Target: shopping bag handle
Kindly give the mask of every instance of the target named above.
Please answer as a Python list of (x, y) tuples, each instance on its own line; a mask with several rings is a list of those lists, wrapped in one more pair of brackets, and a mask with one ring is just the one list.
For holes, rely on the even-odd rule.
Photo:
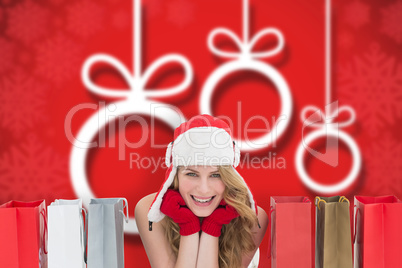
[(360, 209), (355, 205), (354, 207), (356, 208), (355, 218), (354, 225), (354, 233), (353, 244), (355, 244), (357, 235), (357, 217)]
[[(85, 208), (80, 208), (80, 215), (82, 224), (81, 233), (81, 243), (83, 248), (82, 252), (85, 264), (86, 262), (87, 264), (87, 241), (88, 223), (88, 214)], [(82, 212), (84, 212), (85, 218), (85, 222), (84, 219)]]
[(319, 211), (320, 209), (320, 205), (319, 207), (320, 202), (322, 202), (326, 203), (326, 201), (317, 196), (316, 196), (314, 200), (315, 205), (318, 209)]
[[(314, 202), (316, 207), (320, 210), (320, 205), (319, 207), (320, 202), (328, 203), (326, 201), (317, 196), (314, 200), (316, 201)], [(344, 196), (341, 196), (338, 201), (340, 203), (344, 202), (345, 200), (350, 206), (350, 203), (348, 199)]]
[(268, 254), (268, 258), (271, 258), (271, 246), (272, 248), (271, 241), (271, 231), (272, 233), (271, 227), (271, 223), (272, 213), (276, 210), (273, 207), (273, 206), (270, 207), (269, 218), (269, 223), (268, 227), (269, 235), (269, 241)]
[(341, 196), (338, 202), (340, 203), (346, 201), (347, 201), (350, 206), (350, 203), (348, 199), (344, 196)]
[[(120, 210), (120, 213), (122, 213), (125, 219), (126, 223), (130, 222), (129, 221), (129, 217), (128, 202), (126, 198), (122, 198), (123, 200), (123, 210)], [(126, 208), (126, 215), (124, 212), (124, 208)], [(125, 206), (124, 204), (125, 202)]]
[(44, 246), (43, 250), (45, 254), (48, 254), (48, 251), (46, 249), (46, 234), (48, 231), (46, 216), (45, 208), (43, 208), (41, 212), (41, 214), (43, 217), (44, 221), (44, 225), (43, 240), (43, 248)]

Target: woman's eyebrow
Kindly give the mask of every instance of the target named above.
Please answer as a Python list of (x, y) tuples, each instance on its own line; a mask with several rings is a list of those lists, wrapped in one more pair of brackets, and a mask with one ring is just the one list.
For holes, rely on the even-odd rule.
[[(200, 173), (198, 171), (188, 168), (187, 168), (183, 171), (188, 171), (186, 170), (191, 171), (192, 171), (196, 173)], [(209, 173), (216, 173), (220, 171), (218, 170), (216, 170), (211, 172)]]
[(197, 173), (198, 173), (198, 171), (190, 168), (187, 168), (183, 170), (183, 172), (186, 171), (191, 171)]

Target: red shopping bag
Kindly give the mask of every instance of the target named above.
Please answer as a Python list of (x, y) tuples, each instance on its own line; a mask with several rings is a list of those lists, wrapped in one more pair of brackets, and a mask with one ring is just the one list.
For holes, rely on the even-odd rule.
[(45, 230), (47, 229), (46, 222), (46, 209), (45, 200), (39, 200), (41, 201), (27, 202), (11, 201), (0, 206), (0, 268), (47, 268), (47, 254), (45, 246)]
[(354, 259), (355, 263), (354, 267), (375, 268), (387, 268), (402, 267), (402, 204), (400, 200), (394, 196), (369, 197), (365, 196), (355, 196), (354, 200), (355, 204), (354, 215), (355, 213), (355, 229), (354, 246), (355, 254)]
[(271, 227), (271, 238), (270, 240), (271, 246), (268, 252), (272, 262), (271, 267), (274, 268), (290, 268), (288, 267), (308, 268), (312, 268), (312, 229), (311, 216), (312, 202), (306, 197), (302, 197), (272, 196), (271, 201), (270, 219)]

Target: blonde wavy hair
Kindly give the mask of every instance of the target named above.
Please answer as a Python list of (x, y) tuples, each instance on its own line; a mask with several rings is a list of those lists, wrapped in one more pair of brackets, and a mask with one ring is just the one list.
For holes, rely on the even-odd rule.
[[(250, 253), (257, 248), (254, 242), (252, 229), (259, 223), (255, 212), (251, 209), (249, 200), (247, 187), (240, 176), (235, 172), (231, 166), (217, 166), (222, 180), (225, 185), (224, 200), (231, 206), (237, 210), (240, 216), (232, 220), (230, 224), (223, 225), (219, 242), (219, 267), (224, 268), (233, 268), (240, 267), (242, 263), (242, 257), (244, 253)], [(165, 229), (165, 233), (174, 253), (177, 257), (179, 249), (180, 239), (179, 226), (169, 217), (165, 217), (163, 223)], [(179, 189), (179, 182), (178, 177), (179, 167), (177, 171), (171, 188), (175, 190)]]

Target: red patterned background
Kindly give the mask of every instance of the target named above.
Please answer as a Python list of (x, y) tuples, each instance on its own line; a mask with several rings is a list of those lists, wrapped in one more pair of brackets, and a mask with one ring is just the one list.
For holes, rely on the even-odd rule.
[[(103, 97), (89, 92), (81, 81), (80, 72), (85, 59), (98, 52), (108, 53), (119, 59), (131, 70), (133, 49), (132, 37), (133, 23), (132, 0), (0, 0), (0, 204), (10, 200), (34, 200), (45, 198), (48, 205), (56, 198), (76, 198), (70, 179), (69, 160), (72, 145), (66, 137), (64, 124), (67, 113), (75, 106), (83, 103), (99, 105), (103, 102), (113, 104), (117, 99)], [(362, 168), (356, 183), (341, 193), (353, 201), (353, 195), (381, 195), (392, 194), (402, 198), (402, 10), (402, 0), (333, 0), (333, 13), (332, 56), (333, 100), (338, 100), (340, 105), (350, 105), (356, 110), (356, 122), (343, 130), (355, 139), (362, 153)], [(285, 135), (273, 146), (242, 156), (261, 158), (271, 153), (271, 167), (263, 168), (243, 166), (238, 168), (252, 189), (260, 206), (269, 210), (269, 195), (305, 195), (313, 199), (316, 194), (305, 187), (297, 174), (294, 162), (295, 151), (301, 139), (302, 125), (300, 114), (303, 107), (311, 104), (324, 109), (324, 0), (292, 0), (274, 1), (250, 0), (250, 34), (271, 26), (280, 29), (285, 38), (285, 48), (279, 56), (260, 60), (275, 68), (289, 84), (294, 102), (292, 118)], [(200, 113), (198, 102), (203, 84), (211, 73), (227, 60), (213, 55), (206, 46), (206, 38), (210, 31), (219, 26), (224, 26), (241, 35), (241, 1), (227, 0), (142, 0), (142, 61), (143, 69), (159, 57), (172, 52), (180, 53), (189, 59), (195, 73), (190, 88), (176, 96), (157, 100), (174, 105), (188, 118)], [(132, 122), (114, 136), (117, 142), (122, 135), (133, 142), (152, 136), (160, 148), (153, 148), (150, 138), (139, 148), (126, 150), (126, 161), (118, 160), (118, 149), (108, 146), (91, 150), (86, 164), (90, 184), (97, 197), (127, 197), (133, 218), (135, 204), (144, 195), (157, 191), (164, 178), (164, 166), (153, 169), (130, 167), (129, 153), (137, 153), (143, 157), (164, 158), (166, 145), (173, 138), (173, 129), (157, 119), (153, 128), (143, 129), (138, 122)], [(259, 74), (248, 71), (240, 71), (220, 82), (211, 104), (215, 116), (229, 116), (234, 123), (235, 138), (245, 138), (243, 133), (247, 120), (257, 115), (269, 118), (278, 114), (280, 99), (274, 86)], [(335, 168), (308, 157), (305, 163), (310, 174), (318, 181), (331, 184), (344, 177), (352, 164), (349, 149), (341, 143), (339, 166)], [(125, 235), (125, 267), (145, 267), (150, 266), (138, 235)], [(93, 69), (93, 80), (106, 87), (114, 86), (124, 90), (128, 87), (120, 75), (109, 65)], [(161, 88), (175, 84), (182, 79), (182, 73), (173, 67), (173, 71), (164, 69), (154, 75), (148, 88)], [(97, 110), (85, 109), (76, 114), (72, 121), (72, 134), (76, 133)], [(266, 236), (261, 247), (261, 267), (270, 267), (267, 255), (268, 240)], [(250, 127), (264, 129), (263, 121), (253, 120)], [(230, 49), (236, 49), (228, 42), (222, 43)], [(150, 125), (151, 117), (141, 116)], [(259, 137), (260, 133), (249, 133), (250, 137)], [(283, 169), (277, 165), (279, 161), (284, 161)], [(260, 48), (265, 49), (268, 44), (259, 44)]]

